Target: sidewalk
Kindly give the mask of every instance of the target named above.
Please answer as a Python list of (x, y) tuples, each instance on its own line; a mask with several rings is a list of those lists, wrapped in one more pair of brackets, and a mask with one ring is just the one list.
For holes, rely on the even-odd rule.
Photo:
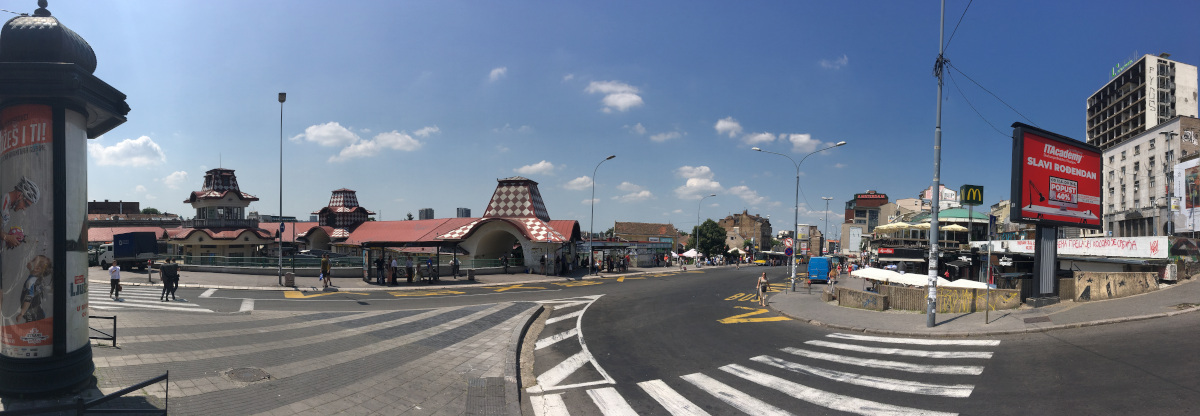
[[(850, 331), (892, 335), (917, 336), (965, 336), (1025, 333), (1099, 325), (1171, 316), (1200, 310), (1200, 283), (1193, 279), (1170, 285), (1161, 285), (1158, 291), (1122, 298), (1078, 303), (1068, 300), (1055, 305), (1039, 308), (1022, 307), (1018, 309), (990, 311), (985, 322), (985, 312), (965, 313), (937, 313), (935, 327), (927, 328), (927, 315), (919, 312), (892, 310), (881, 312), (839, 306), (835, 302), (822, 302), (821, 292), (829, 289), (827, 285), (814, 285), (811, 294), (799, 284), (796, 292), (787, 291), (770, 295), (768, 299), (770, 308), (786, 316), (815, 325)], [(843, 275), (837, 286), (858, 289), (863, 288), (863, 279)]]
[[(451, 276), (443, 276), (433, 284), (422, 282), (407, 283), (405, 279), (398, 279), (396, 285), (377, 285), (374, 278), (368, 283), (360, 277), (336, 277), (332, 280), (335, 290), (350, 291), (389, 291), (479, 287), (553, 281), (561, 281), (565, 279), (580, 280), (589, 278), (626, 276), (647, 273), (673, 272), (679, 270), (677, 266), (661, 267), (630, 268), (624, 273), (601, 273), (597, 275), (588, 275), (585, 270), (577, 269), (568, 275), (556, 276), (516, 272), (519, 267), (513, 267), (513, 274), (497, 274), (477, 275), (475, 281), (467, 280), (465, 269), (457, 279)], [(279, 275), (257, 275), (182, 271), (180, 283), (180, 288), (205, 288), (250, 290), (307, 291), (323, 291), (323, 284), (315, 277), (295, 277), (296, 287), (281, 286)], [(154, 270), (151, 283), (145, 271), (130, 271), (122, 270), (121, 283), (126, 286), (162, 286), (160, 273)], [(107, 286), (109, 282), (109, 273), (96, 267), (88, 267), (89, 284)], [(703, 269), (729, 267), (725, 266), (708, 266)]]

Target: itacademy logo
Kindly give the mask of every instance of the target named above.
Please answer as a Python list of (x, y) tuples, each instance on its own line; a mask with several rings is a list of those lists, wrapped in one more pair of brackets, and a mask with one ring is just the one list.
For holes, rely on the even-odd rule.
[(1061, 149), (1051, 144), (1044, 144), (1044, 152), (1046, 156), (1067, 160), (1074, 163), (1080, 163), (1083, 158), (1083, 154), (1072, 149)]

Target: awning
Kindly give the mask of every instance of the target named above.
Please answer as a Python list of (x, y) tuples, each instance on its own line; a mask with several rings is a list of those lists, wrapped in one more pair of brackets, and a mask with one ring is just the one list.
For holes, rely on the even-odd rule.
[(924, 262), (927, 260), (923, 258), (888, 258), (880, 257), (877, 261), (896, 262)]

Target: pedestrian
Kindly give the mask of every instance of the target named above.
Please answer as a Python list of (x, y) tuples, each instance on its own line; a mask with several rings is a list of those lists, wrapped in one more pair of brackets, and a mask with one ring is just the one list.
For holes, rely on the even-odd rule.
[(331, 277), (330, 272), (331, 267), (330, 263), (329, 256), (327, 253), (322, 256), (322, 259), (320, 265), (320, 275), (319, 279), (323, 282), (323, 288), (328, 288), (330, 284)]
[(385, 258), (382, 254), (375, 260), (377, 271), (377, 284), (383, 285), (384, 281), (385, 267)]
[(407, 277), (407, 281), (410, 285), (414, 282), (415, 274), (414, 264), (411, 256), (407, 256), (405, 265)]
[(544, 253), (540, 258), (539, 260), (540, 264), (540, 270), (543, 274), (547, 274), (546, 271), (547, 256)]
[(167, 302), (169, 296), (173, 301), (175, 298), (174, 294), (178, 284), (179, 278), (178, 269), (179, 271), (179, 266), (173, 258), (169, 258), (160, 268), (161, 276), (162, 274), (163, 290), (159, 300), (163, 302)]
[(452, 273), (454, 278), (457, 279), (459, 275), (460, 265), (459, 261), (456, 256), (452, 260), (451, 265)]
[(504, 274), (508, 274), (509, 272), (509, 265), (508, 256), (506, 255), (501, 255), (500, 259), (500, 263), (503, 269)]
[(389, 256), (390, 261), (389, 264), (389, 276), (388, 285), (397, 285), (397, 275), (400, 271), (398, 260), (398, 258), (394, 258)]
[(759, 305), (765, 307), (766, 305), (766, 297), (767, 291), (769, 287), (769, 282), (765, 276), (765, 272), (763, 272), (758, 279), (756, 284), (758, 291)]
[(119, 300), (120, 284), (120, 272), (121, 268), (117, 263), (113, 263), (108, 270), (110, 274), (110, 296), (115, 300)]

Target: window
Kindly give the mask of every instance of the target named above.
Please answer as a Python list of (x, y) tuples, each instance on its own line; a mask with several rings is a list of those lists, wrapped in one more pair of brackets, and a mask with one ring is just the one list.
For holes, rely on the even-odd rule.
[(1114, 163), (1114, 156), (1110, 156), (1109, 159), (1109, 163), (1110, 165)]
[(856, 210), (855, 213), (855, 217), (858, 218), (863, 218), (867, 217), (867, 211), (865, 210)]
[(1135, 180), (1134, 183), (1134, 187), (1133, 189), (1135, 193), (1139, 191), (1140, 189), (1140, 181)]
[(1108, 173), (1108, 181), (1110, 182), (1114, 179), (1115, 175), (1115, 171), (1110, 170)]
[(1121, 159), (1122, 161), (1126, 160), (1126, 151), (1122, 151), (1121, 154), (1122, 158)]
[(1140, 154), (1140, 145), (1136, 145), (1135, 147), (1134, 145), (1134, 154), (1135, 156)]
[(1135, 161), (1133, 169), (1135, 172), (1136, 175), (1136, 172), (1140, 171), (1140, 161)]
[(1155, 139), (1150, 139), (1148, 142), (1148, 150), (1154, 150), (1155, 148)]

